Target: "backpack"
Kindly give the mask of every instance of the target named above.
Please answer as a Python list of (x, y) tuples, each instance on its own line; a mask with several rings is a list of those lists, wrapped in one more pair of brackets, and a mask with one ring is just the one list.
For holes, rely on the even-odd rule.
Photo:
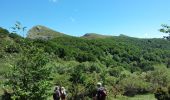
[(101, 95), (103, 96), (107, 96), (107, 92), (105, 88), (102, 88), (101, 91)]
[(66, 98), (66, 92), (64, 91), (62, 92), (61, 93), (61, 98), (64, 99)]
[(97, 95), (99, 99), (105, 98), (107, 96), (107, 92), (105, 88), (103, 87), (102, 87), (98, 89)]
[(105, 97), (106, 95), (107, 97), (107, 93), (106, 89), (105, 89), (101, 91), (101, 95)]
[(60, 93), (57, 89), (55, 92), (54, 90), (53, 96), (54, 100), (58, 100), (60, 97)]

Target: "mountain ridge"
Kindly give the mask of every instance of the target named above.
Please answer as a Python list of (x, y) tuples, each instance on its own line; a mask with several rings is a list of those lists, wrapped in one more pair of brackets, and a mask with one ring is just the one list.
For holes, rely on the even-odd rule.
[[(64, 36), (65, 37), (65, 36), (69, 36), (69, 37), (78, 37), (78, 38), (84, 38), (84, 39), (105, 39), (105, 38), (113, 38), (113, 37), (123, 37), (123, 38), (130, 37), (130, 36), (128, 36), (123, 34), (120, 34), (119, 36), (112, 36), (112, 35), (103, 35), (103, 34), (98, 34), (98, 33), (87, 33), (81, 36), (79, 36), (79, 37), (78, 36), (71, 36), (71, 35), (67, 35), (67, 34), (55, 30), (42, 25), (36, 25), (36, 26), (34, 26), (31, 29), (29, 29), (29, 31), (27, 32), (27, 38), (30, 38), (30, 39), (45, 39), (45, 40), (52, 39), (57, 37), (63, 37)], [(137, 38), (137, 37), (131, 37), (131, 38)], [(138, 38), (138, 39), (141, 39), (141, 38)], [(145, 39), (145, 38), (142, 38), (142, 39)], [(149, 39), (149, 38), (146, 38), (146, 39)], [(152, 39), (151, 37), (150, 39)]]
[(96, 33), (87, 33), (82, 36), (80, 37), (85, 38), (91, 39), (100, 38), (105, 38), (114, 37), (110, 35), (104, 35)]
[(39, 25), (35, 25), (37, 26), (34, 26), (29, 30), (27, 34), (27, 38), (34, 39), (51, 39), (56, 37), (65, 36), (69, 36), (65, 34), (54, 30), (45, 26)]

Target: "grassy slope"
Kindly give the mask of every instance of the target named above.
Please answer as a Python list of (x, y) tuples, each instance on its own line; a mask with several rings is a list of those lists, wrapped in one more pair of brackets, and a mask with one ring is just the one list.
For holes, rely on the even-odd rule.
[(110, 99), (113, 100), (156, 100), (156, 99), (153, 94), (148, 94), (146, 95), (137, 95), (133, 97), (119, 96), (117, 97), (119, 98)]
[(35, 26), (28, 31), (28, 33), (27, 37), (32, 39), (43, 38), (51, 38), (63, 36), (67, 36), (67, 35), (53, 30), (44, 26), (38, 25), (36, 26)]
[(94, 33), (88, 33), (83, 36), (82, 37), (82, 38), (91, 39), (103, 39), (108, 38), (113, 36), (103, 35), (102, 35)]
[[(156, 99), (153, 94), (148, 94), (144, 95), (137, 95), (133, 97), (119, 96), (117, 98), (107, 97), (107, 100), (156, 100)], [(53, 100), (52, 96), (47, 99), (49, 100)], [(91, 100), (90, 98), (89, 100)]]

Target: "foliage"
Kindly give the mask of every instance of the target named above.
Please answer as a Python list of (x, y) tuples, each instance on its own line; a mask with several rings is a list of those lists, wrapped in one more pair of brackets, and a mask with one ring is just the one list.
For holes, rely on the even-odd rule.
[(9, 72), (7, 76), (8, 80), (7, 82), (10, 87), (11, 87), (12, 91), (12, 98), (18, 100), (33, 100), (40, 99), (44, 100), (46, 99), (48, 95), (48, 91), (50, 86), (50, 80), (51, 68), (48, 66), (46, 66), (49, 61), (49, 60), (45, 54), (44, 55), (43, 50), (32, 47), (29, 51), (25, 51), (24, 54), (19, 61), (17, 61), (16, 65), (12, 66), (11, 69), (10, 74)]
[(81, 66), (79, 65), (77, 66), (73, 69), (73, 71), (70, 76), (71, 76), (69, 80), (70, 81), (72, 82), (72, 86), (71, 90), (72, 94), (72, 99), (76, 100), (79, 99), (82, 94), (79, 94), (85, 92), (85, 88), (83, 86), (83, 82), (85, 81), (85, 77), (82, 73)]
[(19, 46), (17, 45), (12, 44), (7, 46), (6, 45), (5, 52), (10, 53), (19, 53), (21, 51)]
[[(122, 36), (102, 38), (93, 38), (93, 39), (78, 37), (67, 36), (63, 35), (48, 39), (31, 39), (22, 37), (15, 33), (10, 33), (3, 29), (0, 29), (0, 34), (7, 33), (7, 34), (0, 37), (0, 78), (2, 79), (1, 83), (7, 79), (11, 90), (11, 92), (13, 97), (17, 97), (19, 99), (23, 98), (27, 98), (34, 99), (32, 98), (44, 99), (48, 96), (48, 92), (52, 92), (50, 85), (50, 84), (62, 86), (66, 87), (67, 95), (68, 99), (74, 99), (78, 98), (85, 99), (91, 99), (94, 95), (95, 90), (96, 92), (96, 83), (101, 81), (107, 89), (108, 93), (108, 97), (110, 100), (114, 97), (119, 97), (119, 95), (124, 95), (131, 96), (148, 93), (152, 93), (159, 87), (166, 87), (170, 82), (169, 74), (170, 42), (164, 39), (139, 39), (126, 36)], [(4, 78), (4, 74), (8, 72), (8, 78)], [(48, 29), (46, 28), (47, 33), (39, 34), (44, 35), (42, 34), (48, 35)], [(9, 70), (9, 66), (11, 66), (11, 70)], [(53, 70), (51, 70), (51, 66), (53, 66)], [(18, 32), (22, 32), (22, 27), (21, 30)]]
[(0, 38), (1, 38), (5, 37), (9, 35), (9, 31), (1, 27), (0, 28)]
[(149, 85), (149, 83), (144, 81), (144, 79), (138, 75), (136, 75), (135, 73), (126, 78), (123, 79), (118, 83), (123, 87), (124, 91), (124, 95), (131, 96), (133, 96), (137, 94), (141, 94), (149, 92), (150, 83)]
[(161, 31), (159, 32), (167, 33), (169, 36), (164, 36), (165, 39), (170, 40), (170, 30), (170, 26), (169, 26), (165, 24), (162, 25), (163, 28), (159, 30)]
[[(25, 35), (24, 36), (25, 32), (25, 31), (27, 27), (23, 26), (22, 25), (19, 21), (16, 21), (15, 25), (12, 27), (11, 26), (12, 32), (13, 33), (17, 33), (22, 34), (23, 38)], [(16, 35), (17, 34), (13, 35), (16, 36)]]
[(161, 87), (159, 88), (158, 88), (154, 94), (157, 99), (160, 100), (169, 100), (170, 98), (170, 86), (169, 88)]
[(170, 68), (170, 59), (168, 59), (167, 64), (167, 68)]
[(159, 67), (157, 68), (153, 71), (151, 71), (147, 72), (146, 79), (146, 80), (152, 84), (151, 87), (153, 90), (153, 91), (159, 87), (167, 87), (170, 82), (170, 73), (169, 69), (168, 69), (164, 67)]

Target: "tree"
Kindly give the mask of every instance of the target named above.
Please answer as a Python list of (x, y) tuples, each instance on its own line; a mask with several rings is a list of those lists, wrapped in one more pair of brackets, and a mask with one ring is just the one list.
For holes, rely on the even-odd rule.
[(46, 54), (43, 53), (44, 51), (40, 49), (33, 47), (31, 47), (29, 51), (25, 47), (24, 53), (19, 61), (17, 61), (16, 65), (12, 66), (10, 71), (7, 76), (8, 82), (7, 80), (7, 84), (11, 87), (12, 91), (12, 98), (15, 100), (46, 100), (48, 96), (48, 91), (50, 88), (50, 83), (51, 67), (47, 66), (47, 64), (49, 61)]
[(12, 32), (13, 33), (18, 33), (23, 35), (24, 38), (25, 35), (25, 31), (27, 27), (23, 26), (22, 25), (18, 20), (12, 28), (11, 26)]
[(169, 34), (168, 36), (164, 36), (165, 39), (170, 40), (170, 26), (169, 26), (165, 24), (162, 25), (162, 27), (164, 28), (160, 29), (160, 33), (161, 32)]
[(81, 69), (81, 65), (77, 65), (79, 66), (75, 66), (73, 69), (73, 72), (71, 73), (69, 81), (73, 82), (72, 83), (72, 86), (70, 90), (70, 91), (72, 94), (72, 98), (73, 100), (77, 100), (84, 97), (83, 95), (85, 91), (85, 89), (83, 85), (84, 81), (85, 81), (85, 77), (82, 72), (84, 71)]

